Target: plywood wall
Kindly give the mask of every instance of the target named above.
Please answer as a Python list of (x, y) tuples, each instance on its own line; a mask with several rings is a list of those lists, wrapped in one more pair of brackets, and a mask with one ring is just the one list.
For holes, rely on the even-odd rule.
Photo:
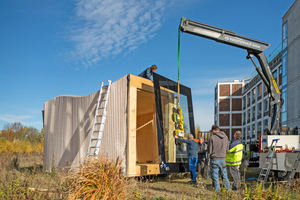
[[(99, 95), (99, 91), (86, 96), (69, 96), (65, 95), (56, 97), (48, 101), (44, 105), (44, 169), (47, 171), (51, 171), (52, 166), (63, 167), (67, 165), (76, 165), (80, 159), (85, 157), (89, 141), (96, 108), (97, 99)], [(100, 152), (112, 159), (116, 159), (118, 157), (123, 160), (124, 173), (126, 174), (126, 163), (127, 123), (127, 76), (125, 76), (111, 84), (111, 90), (107, 107), (107, 116), (102, 143)]]
[(159, 163), (158, 156), (157, 132), (156, 124), (155, 111), (154, 93), (152, 92), (141, 90), (137, 90), (137, 121), (136, 138), (137, 160), (137, 164), (144, 163)]

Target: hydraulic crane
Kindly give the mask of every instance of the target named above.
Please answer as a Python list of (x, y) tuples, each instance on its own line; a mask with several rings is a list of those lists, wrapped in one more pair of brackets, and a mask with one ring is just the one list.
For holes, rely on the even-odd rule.
[[(220, 28), (202, 23), (190, 20), (182, 17), (180, 22), (179, 31), (191, 34), (202, 37), (233, 46), (247, 50), (248, 54), (246, 58), (251, 60), (255, 67), (258, 73), (266, 86), (270, 96), (269, 105), (269, 115), (271, 118), (271, 123), (269, 119), (269, 130), (268, 134), (273, 135), (278, 135), (280, 132), (280, 121), (281, 109), (283, 102), (280, 96), (280, 92), (276, 83), (274, 79), (266, 58), (264, 51), (271, 45), (265, 42), (264, 42), (240, 35), (239, 35), (232, 31)], [(252, 57), (256, 57), (260, 64), (260, 69), (256, 64)]]

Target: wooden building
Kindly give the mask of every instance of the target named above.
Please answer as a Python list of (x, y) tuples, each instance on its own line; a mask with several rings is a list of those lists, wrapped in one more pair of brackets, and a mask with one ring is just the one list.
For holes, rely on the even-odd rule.
[[(185, 145), (176, 146), (173, 138), (174, 124), (172, 121), (172, 116), (173, 108), (177, 101), (176, 92), (177, 88), (176, 83), (159, 75), (155, 74), (153, 81), (129, 74), (112, 83), (107, 108), (107, 116), (100, 149), (100, 153), (112, 159), (116, 159), (118, 157), (123, 160), (124, 175), (130, 176), (150, 175), (171, 172), (183, 172), (188, 170), (188, 163), (186, 157)], [(64, 95), (56, 97), (48, 101), (44, 105), (44, 170), (49, 171), (54, 167), (63, 167), (69, 165), (73, 166), (77, 164), (81, 158), (85, 157), (89, 142), (99, 91), (86, 96), (74, 96)], [(194, 134), (194, 129), (193, 112), (191, 98), (190, 89), (181, 85), (180, 97), (183, 95), (183, 108), (186, 114), (185, 121), (186, 130), (190, 133)], [(168, 165), (169, 170), (159, 165), (163, 162)], [(170, 88), (171, 81), (173, 83)]]

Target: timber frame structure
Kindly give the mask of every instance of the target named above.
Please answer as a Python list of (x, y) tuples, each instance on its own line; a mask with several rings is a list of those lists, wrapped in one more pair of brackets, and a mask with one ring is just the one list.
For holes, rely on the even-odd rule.
[[(164, 173), (184, 172), (188, 170), (188, 163), (186, 155), (186, 146), (175, 147), (173, 134), (174, 124), (171, 120), (172, 110), (176, 102), (177, 83), (154, 73), (153, 77), (153, 81), (130, 74), (123, 77), (112, 83), (109, 99), (107, 106), (107, 115), (102, 142), (100, 149), (100, 154), (114, 160), (118, 158), (122, 160), (122, 166), (124, 169), (124, 175), (129, 177), (134, 176), (152, 175)], [(54, 167), (76, 166), (82, 158), (85, 158), (89, 142), (99, 91), (86, 96), (76, 96), (64, 95), (53, 98), (45, 103), (43, 115), (44, 123), (44, 171), (50, 171)], [(181, 85), (181, 90), (186, 96), (186, 125), (188, 131), (194, 135), (194, 125), (193, 112), (190, 89)], [(170, 167), (168, 171), (160, 166), (162, 161)]]

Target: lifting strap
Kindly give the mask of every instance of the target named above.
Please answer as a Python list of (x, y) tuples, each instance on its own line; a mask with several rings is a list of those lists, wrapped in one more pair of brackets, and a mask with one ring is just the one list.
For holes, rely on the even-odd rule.
[[(180, 64), (180, 33), (181, 31), (180, 26), (179, 24), (178, 33), (178, 95), (177, 93), (178, 97), (178, 101), (177, 105), (180, 105), (180, 86), (179, 82), (180, 80), (179, 76)], [(180, 24), (181, 24), (184, 18), (182, 16), (181, 20)]]

